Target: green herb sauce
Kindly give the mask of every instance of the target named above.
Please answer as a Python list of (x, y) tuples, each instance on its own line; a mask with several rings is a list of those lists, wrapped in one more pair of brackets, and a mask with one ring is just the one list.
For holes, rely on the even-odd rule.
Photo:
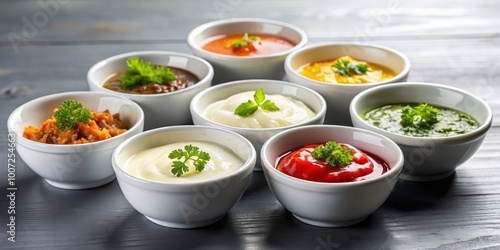
[(420, 105), (416, 103), (406, 103), (404, 104), (391, 104), (376, 108), (368, 112), (364, 115), (364, 119), (370, 124), (377, 127), (392, 133), (418, 137), (444, 137), (467, 133), (476, 129), (479, 127), (479, 123), (471, 116), (463, 112), (443, 107), (433, 106), (438, 112), (438, 122), (428, 129), (424, 129), (401, 125), (401, 113), (403, 108), (407, 106), (414, 107)]

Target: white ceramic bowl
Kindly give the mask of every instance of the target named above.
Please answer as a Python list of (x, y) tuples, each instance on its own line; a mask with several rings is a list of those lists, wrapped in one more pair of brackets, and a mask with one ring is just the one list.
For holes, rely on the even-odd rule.
[[(112, 181), (115, 177), (111, 164), (111, 156), (114, 149), (126, 139), (143, 131), (144, 114), (140, 107), (135, 103), (127, 99), (105, 93), (87, 92), (67, 92), (40, 97), (28, 102), (14, 110), (8, 118), (8, 130), (15, 135), (16, 147), (18, 154), (30, 168), (50, 184), (56, 187), (66, 189), (83, 189), (97, 187)], [(129, 127), (128, 131), (117, 136), (101, 141), (83, 144), (62, 145), (48, 144), (33, 141), (23, 137), (24, 128), (31, 125), (37, 127), (52, 116), (53, 110), (67, 100), (74, 100), (80, 102), (83, 106), (92, 110), (101, 112), (107, 109), (113, 114), (120, 113), (120, 117)]]
[[(272, 136), (279, 132), (295, 127), (313, 124), (322, 124), (326, 113), (326, 103), (322, 96), (310, 89), (299, 85), (283, 81), (271, 80), (263, 80), (256, 79), (252, 80), (245, 80), (230, 82), (213, 86), (197, 94), (192, 100), (190, 108), (194, 124), (201, 125), (205, 125), (222, 128), (236, 132), (242, 135), (250, 141), (259, 153), (264, 142)], [(301, 101), (313, 111), (317, 114), (309, 120), (291, 126), (272, 128), (244, 128), (224, 125), (207, 119), (204, 115), (206, 108), (211, 104), (217, 101), (223, 100), (235, 94), (247, 91), (255, 91), (261, 87), (267, 94), (279, 94), (293, 98)], [(255, 170), (262, 170), (258, 164)]]
[[(492, 112), (488, 105), (481, 99), (463, 90), (440, 84), (409, 82), (405, 83), (397, 83), (373, 88), (362, 92), (353, 99), (350, 108), (350, 112), (354, 126), (367, 129), (389, 137), (400, 146), (405, 157), (405, 165), (400, 177), (407, 180), (422, 181), (430, 181), (444, 178), (454, 173), (455, 169), (469, 159), (479, 148), (492, 122)], [(469, 133), (442, 138), (416, 137), (394, 134), (368, 124), (363, 118), (364, 114), (371, 109), (393, 103), (425, 103), (450, 108), (464, 112), (473, 116), (480, 124), (479, 128)]]
[[(307, 35), (299, 28), (289, 24), (273, 20), (254, 18), (232, 18), (206, 23), (197, 27), (190, 32), (187, 38), (188, 44), (194, 54), (205, 59), (211, 63), (215, 70), (214, 84), (236, 80), (251, 79), (267, 79), (282, 80), (285, 75), (283, 64), (285, 58), (289, 53), (298, 49), (305, 45), (307, 41)], [(241, 34), (246, 32), (253, 34), (264, 34), (278, 36), (288, 40), (296, 45), (289, 50), (278, 53), (267, 55), (246, 57), (225, 55), (215, 53), (207, 51), (201, 48), (200, 44), (208, 38), (220, 35), (235, 34)]]
[[(145, 130), (166, 126), (177, 125), (192, 124), (189, 109), (189, 104), (192, 97), (202, 90), (210, 86), (213, 76), (213, 69), (211, 65), (203, 59), (190, 55), (181, 53), (164, 51), (139, 51), (112, 56), (93, 65), (89, 70), (87, 74), (87, 78), (90, 90), (93, 91), (111, 93), (128, 98), (138, 103), (144, 111), (145, 117)], [(198, 83), (185, 89), (163, 94), (133, 94), (123, 93), (107, 89), (101, 86), (105, 80), (112, 74), (126, 70), (128, 68), (126, 62), (129, 57), (137, 57), (157, 65), (165, 65), (186, 70), (197, 76), (200, 80)]]
[[(233, 132), (211, 127), (186, 125), (160, 128), (144, 132), (127, 140), (117, 147), (112, 158), (113, 167), (120, 187), (127, 200), (136, 210), (153, 222), (163, 226), (178, 228), (192, 228), (206, 226), (219, 220), (239, 201), (249, 184), (256, 161), (256, 153), (250, 142), (243, 137)], [(236, 171), (229, 175), (214, 179), (189, 183), (172, 183), (152, 181), (135, 177), (123, 170), (128, 159), (135, 154), (151, 148), (182, 141), (200, 141), (212, 143), (216, 143), (229, 149), (244, 160), (244, 164)]]
[[(321, 43), (307, 46), (291, 53), (285, 60), (285, 70), (289, 81), (311, 88), (321, 94), (326, 100), (328, 107), (328, 112), (325, 118), (325, 124), (351, 125), (349, 110), (349, 105), (353, 97), (360, 92), (369, 88), (390, 83), (406, 81), (410, 71), (410, 61), (405, 55), (393, 49), (384, 46), (346, 43)], [(302, 66), (312, 62), (335, 59), (347, 55), (353, 58), (379, 64), (390, 68), (398, 73), (394, 78), (384, 81), (376, 83), (360, 84), (348, 84), (326, 83), (314, 80), (301, 75), (297, 70)]]
[[(312, 225), (326, 227), (337, 227), (348, 226), (360, 222), (381, 206), (391, 193), (397, 180), (403, 165), (403, 154), (397, 145), (385, 136), (369, 131), (357, 128), (332, 125), (312, 125), (294, 128), (282, 132), (270, 138), (263, 146), (261, 152), (261, 160), (265, 176), (271, 190), (279, 202), (299, 220)], [(370, 179), (353, 182), (337, 183), (329, 183), (309, 181), (293, 177), (283, 173), (275, 168), (276, 159), (284, 153), (307, 144), (323, 142), (330, 141), (347, 143), (364, 151), (377, 155), (389, 165), (390, 170), (380, 176)]]

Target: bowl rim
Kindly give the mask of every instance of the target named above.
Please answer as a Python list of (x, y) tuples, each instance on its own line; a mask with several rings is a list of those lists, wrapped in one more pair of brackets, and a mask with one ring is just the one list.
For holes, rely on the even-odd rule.
[[(49, 153), (68, 153), (68, 149), (74, 148), (91, 147), (95, 147), (104, 144), (109, 144), (125, 136), (138, 129), (144, 121), (144, 113), (142, 109), (138, 104), (131, 100), (118, 95), (102, 92), (80, 91), (72, 91), (70, 92), (63, 92), (42, 96), (29, 101), (16, 108), (9, 116), (7, 121), (8, 125), (8, 129), (10, 133), (15, 133), (17, 143), (33, 150)], [(30, 140), (17, 133), (15, 129), (11, 127), (11, 120), (15, 114), (19, 113), (21, 109), (25, 108), (28, 105), (33, 105), (34, 103), (47, 102), (47, 101), (74, 95), (83, 96), (95, 96), (116, 98), (132, 106), (139, 115), (137, 122), (134, 124), (123, 133), (113, 137), (103, 140), (80, 144), (49, 144)]]
[[(209, 56), (218, 60), (223, 60), (227, 61), (236, 60), (257, 60), (285, 56), (294, 51), (302, 47), (307, 44), (308, 40), (307, 34), (303, 30), (296, 26), (289, 23), (284, 22), (276, 20), (263, 18), (231, 18), (227, 19), (217, 20), (202, 24), (196, 27), (190, 31), (187, 37), (187, 44), (191, 49)], [(299, 34), (301, 38), (300, 41), (291, 48), (281, 52), (270, 54), (264, 55), (246, 56), (244, 57), (240, 56), (226, 55), (212, 52), (202, 49), (198, 44), (194, 42), (195, 37), (203, 33), (206, 29), (218, 26), (229, 24), (233, 24), (236, 23), (264, 23), (276, 25), (288, 28)]]
[[(390, 138), (398, 143), (403, 145), (418, 146), (425, 145), (425, 143), (431, 142), (443, 144), (453, 144), (466, 142), (478, 138), (486, 133), (492, 125), (492, 111), (488, 104), (483, 100), (477, 96), (467, 91), (454, 87), (442, 84), (425, 82), (399, 82), (375, 87), (363, 91), (356, 95), (351, 102), (349, 108), (351, 119), (363, 124), (365, 126), (370, 127), (371, 130)], [(416, 137), (405, 135), (395, 134), (379, 128), (367, 123), (356, 110), (357, 105), (362, 101), (364, 97), (372, 93), (383, 91), (387, 89), (404, 87), (406, 86), (414, 86), (428, 88), (439, 88), (457, 92), (465, 96), (468, 96), (478, 101), (486, 112), (486, 122), (482, 124), (475, 130), (462, 134), (454, 135), (446, 137)], [(410, 140), (415, 143), (404, 143), (401, 141), (408, 141)], [(436, 106), (441, 104), (432, 104)]]
[[(268, 171), (263, 171), (267, 175), (268, 173), (281, 180), (288, 182), (287, 184), (293, 185), (301, 188), (347, 188), (355, 186), (359, 186), (368, 185), (375, 182), (383, 181), (388, 179), (397, 178), (403, 168), (404, 160), (404, 156), (400, 147), (391, 139), (385, 136), (366, 129), (339, 125), (319, 124), (321, 125), (310, 125), (293, 128), (277, 133), (268, 139), (263, 145), (261, 151), (262, 168)], [(302, 179), (288, 175), (278, 170), (274, 167), (272, 159), (268, 159), (265, 153), (272, 143), (280, 138), (292, 135), (303, 130), (313, 130), (319, 128), (324, 128), (332, 130), (352, 130), (352, 131), (365, 133), (382, 139), (393, 146), (396, 151), (397, 157), (397, 162), (385, 173), (374, 178), (351, 182), (319, 182)], [(369, 152), (379, 156), (377, 152)]]
[[(102, 59), (94, 64), (88, 69), (87, 74), (87, 81), (89, 85), (97, 86), (101, 92), (112, 93), (116, 95), (124, 96), (128, 98), (146, 98), (163, 97), (173, 95), (177, 95), (186, 92), (204, 85), (203, 83), (211, 82), (214, 76), (214, 70), (212, 66), (209, 62), (202, 58), (197, 56), (185, 53), (170, 51), (148, 50), (140, 50), (118, 54)], [(95, 82), (91, 80), (92, 77), (96, 70), (104, 67), (108, 64), (118, 61), (125, 60), (129, 57), (138, 56), (143, 56), (146, 55), (150, 55), (163, 57), (164, 56), (173, 56), (182, 57), (197, 61), (204, 65), (209, 72), (204, 76), (195, 84), (186, 88), (178, 90), (172, 92), (155, 94), (143, 94), (125, 93), (112, 90), (103, 87), (101, 83)], [(192, 73), (189, 69), (183, 68), (182, 69)]]
[[(173, 126), (162, 127), (149, 130), (139, 133), (121, 142), (115, 149), (111, 157), (112, 166), (119, 179), (122, 176), (134, 182), (143, 184), (158, 188), (166, 186), (181, 187), (187, 187), (195, 185), (204, 185), (236, 177), (242, 175), (251, 167), (252, 171), (256, 164), (257, 153), (255, 149), (248, 139), (235, 132), (219, 128), (202, 125), (177, 125)], [(230, 134), (238, 138), (240, 141), (245, 143), (248, 148), (250, 148), (250, 155), (248, 159), (244, 161), (240, 168), (230, 174), (210, 179), (188, 182), (166, 182), (149, 180), (134, 176), (125, 171), (117, 161), (117, 156), (131, 141), (138, 140), (144, 137), (147, 137), (153, 134), (162, 133), (169, 131), (188, 130), (200, 130), (198, 129), (216, 130), (220, 132)], [(225, 146), (219, 143), (213, 142), (218, 145)]]
[[(411, 67), (411, 63), (407, 56), (401, 52), (397, 50), (384, 45), (376, 44), (363, 44), (359, 43), (339, 42), (321, 42), (307, 45), (292, 52), (285, 58), (284, 66), (287, 73), (292, 75), (305, 81), (309, 81), (310, 84), (322, 86), (336, 86), (346, 88), (354, 88), (365, 89), (369, 86), (370, 87), (390, 83), (402, 81), (409, 74)], [(356, 84), (334, 83), (328, 83), (312, 79), (301, 75), (296, 70), (292, 68), (291, 63), (294, 58), (300, 53), (307, 53), (307, 51), (314, 49), (329, 47), (337, 47), (346, 46), (354, 46), (363, 47), (374, 48), (390, 52), (392, 53), (404, 61), (404, 66), (403, 70), (394, 77), (383, 81), (371, 83)]]
[[(327, 105), (325, 100), (322, 95), (310, 88), (294, 83), (286, 81), (279, 80), (261, 79), (249, 79), (245, 80), (239, 80), (218, 84), (210, 87), (201, 91), (193, 97), (190, 103), (190, 111), (195, 114), (206, 123), (210, 124), (210, 126), (219, 127), (230, 130), (248, 133), (255, 132), (271, 132), (278, 131), (304, 125), (313, 120), (321, 119), (321, 117), (325, 117), (327, 109)], [(321, 109), (318, 111), (312, 110), (317, 113), (311, 118), (305, 121), (299, 123), (286, 126), (269, 128), (247, 128), (231, 126), (215, 122), (208, 119), (202, 113), (198, 113), (195, 104), (201, 99), (209, 92), (219, 91), (224, 88), (229, 87), (236, 85), (243, 84), (253, 84), (260, 83), (264, 84), (265, 83), (271, 83), (275, 85), (289, 86), (304, 90), (309, 92), (315, 96), (320, 101), (321, 105)], [(303, 100), (299, 100), (305, 104)], [(229, 94), (226, 98), (230, 97)], [(202, 110), (205, 111), (206, 107)], [(297, 100), (299, 99), (293, 98)]]

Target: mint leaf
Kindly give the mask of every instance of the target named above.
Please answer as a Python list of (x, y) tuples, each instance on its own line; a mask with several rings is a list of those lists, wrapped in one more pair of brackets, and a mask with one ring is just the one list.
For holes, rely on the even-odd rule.
[(259, 107), (264, 110), (273, 112), (274, 111), (278, 111), (279, 109), (274, 102), (273, 102), (269, 100), (265, 100), (265, 93), (262, 88), (259, 88), (254, 94), (254, 101), (250, 100), (241, 104), (235, 109), (234, 113), (239, 116), (246, 117), (251, 115), (257, 111)]

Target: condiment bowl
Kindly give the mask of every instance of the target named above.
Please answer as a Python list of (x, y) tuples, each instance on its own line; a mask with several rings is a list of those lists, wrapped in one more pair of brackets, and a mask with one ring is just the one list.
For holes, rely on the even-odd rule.
[[(321, 94), (326, 100), (328, 107), (328, 112), (325, 118), (325, 124), (352, 125), (349, 113), (349, 105), (354, 96), (364, 90), (375, 86), (384, 85), (390, 83), (406, 81), (410, 72), (410, 61), (405, 55), (391, 48), (379, 45), (347, 43), (321, 43), (307, 46), (290, 53), (287, 57), (284, 64), (285, 70), (289, 81), (311, 88)], [(350, 84), (338, 83), (327, 83), (318, 81), (301, 75), (298, 71), (301, 67), (307, 64), (319, 61), (335, 59), (343, 56), (350, 56), (359, 60), (379, 64), (394, 70), (398, 74), (393, 78), (384, 81), (373, 83)]]
[[(297, 27), (290, 24), (278, 21), (258, 18), (232, 18), (230, 19), (219, 20), (203, 24), (193, 29), (189, 34), (187, 38), (188, 45), (194, 54), (205, 59), (211, 63), (215, 70), (214, 84), (218, 84), (224, 82), (247, 79), (267, 79), (282, 80), (285, 75), (283, 64), (286, 56), (290, 53), (304, 46), (307, 42), (307, 37), (304, 31)], [(202, 48), (202, 42), (212, 37), (243, 33), (269, 35), (281, 37), (296, 45), (290, 49), (282, 52), (267, 55), (247, 56), (243, 56), (223, 55), (208, 51)]]
[[(223, 217), (240, 199), (244, 193), (250, 181), (256, 161), (256, 152), (249, 141), (236, 133), (230, 131), (212, 127), (189, 125), (173, 126), (150, 130), (137, 135), (125, 141), (116, 148), (112, 158), (113, 168), (116, 174), (119, 185), (124, 195), (128, 201), (137, 211), (146, 216), (150, 221), (163, 226), (175, 228), (193, 228), (205, 226), (214, 223)], [(173, 143), (187, 141), (204, 142), (217, 144), (225, 148), (243, 160), (243, 164), (234, 172), (220, 177), (194, 181), (176, 182), (155, 181), (137, 177), (127, 171), (127, 161), (133, 156), (146, 150)], [(184, 178), (184, 176), (178, 177), (173, 176), (172, 178)], [(162, 171), (160, 175), (167, 175)], [(203, 174), (203, 171), (197, 174)]]
[[(371, 88), (360, 93), (351, 101), (350, 110), (353, 126), (370, 130), (388, 137), (397, 143), (401, 148), (405, 157), (405, 164), (400, 178), (407, 180), (420, 181), (430, 181), (444, 178), (454, 173), (456, 168), (471, 158), (481, 145), (492, 122), (492, 112), (488, 105), (482, 100), (476, 96), (463, 90), (445, 85), (432, 83), (406, 82), (408, 83), (397, 83)], [(415, 137), (393, 133), (371, 125), (364, 119), (364, 115), (370, 110), (385, 105), (398, 103), (426, 103), (432, 105), (461, 111), (474, 117), (479, 123), (479, 127), (471, 132), (445, 137)]]
[[(324, 227), (340, 227), (352, 225), (360, 222), (379, 208), (391, 193), (397, 181), (403, 165), (403, 155), (396, 143), (386, 137), (376, 133), (362, 129), (350, 127), (333, 125), (311, 125), (300, 127), (292, 128), (272, 136), (263, 146), (261, 152), (261, 159), (264, 172), (268, 185), (278, 201), (299, 220), (308, 224)], [(387, 163), (389, 167), (388, 171), (374, 178), (349, 182), (342, 182), (338, 183), (309, 181), (290, 176), (276, 169), (276, 161), (283, 154), (307, 144), (326, 142), (324, 141), (334, 141), (338, 143), (347, 143), (363, 151), (376, 155)]]
[[(144, 112), (145, 116), (145, 130), (166, 126), (175, 125), (193, 124), (189, 112), (189, 102), (194, 95), (211, 85), (213, 76), (213, 68), (208, 62), (198, 57), (181, 53), (165, 51), (136, 51), (117, 55), (104, 59), (96, 63), (88, 70), (87, 77), (89, 88), (92, 91), (111, 93), (125, 97), (134, 101), (140, 105)], [(197, 83), (184, 89), (167, 93), (155, 94), (136, 94), (124, 93), (108, 89), (102, 86), (105, 80), (109, 78), (112, 74), (126, 70), (128, 68), (126, 62), (129, 57), (135, 57), (150, 62), (154, 65), (164, 65), (181, 69), (191, 72), (201, 80)]]
[[(111, 156), (115, 148), (126, 139), (143, 131), (144, 115), (142, 110), (136, 103), (124, 98), (106, 93), (88, 92), (66, 92), (41, 97), (28, 102), (15, 109), (9, 117), (7, 122), (9, 133), (13, 135), (15, 141), (17, 153), (32, 170), (47, 181), (50, 185), (64, 189), (86, 189), (100, 186), (112, 181), (115, 177), (111, 164)], [(130, 128), (126, 132), (108, 139), (94, 142), (79, 144), (67, 144), (63, 145), (49, 144), (33, 141), (23, 137), (24, 128), (28, 126), (39, 126), (53, 115), (53, 110), (67, 100), (74, 100), (79, 102), (88, 109), (101, 112), (108, 109), (111, 114), (119, 113), (121, 120)]]
[[(190, 108), (194, 124), (200, 125), (204, 125), (221, 128), (233, 131), (242, 135), (250, 141), (259, 153), (263, 143), (272, 136), (282, 131), (295, 127), (313, 124), (322, 124), (326, 113), (326, 103), (322, 96), (316, 92), (306, 87), (284, 81), (257, 79), (251, 80), (244, 80), (229, 82), (213, 86), (197, 94), (191, 101)], [(205, 111), (209, 105), (217, 101), (223, 100), (231, 96), (242, 92), (251, 91), (255, 91), (261, 87), (267, 94), (280, 94), (301, 101), (312, 110), (315, 114), (311, 119), (296, 124), (283, 127), (265, 128), (235, 127), (222, 124), (213, 121), (206, 118)], [(262, 170), (258, 164), (255, 170)]]

